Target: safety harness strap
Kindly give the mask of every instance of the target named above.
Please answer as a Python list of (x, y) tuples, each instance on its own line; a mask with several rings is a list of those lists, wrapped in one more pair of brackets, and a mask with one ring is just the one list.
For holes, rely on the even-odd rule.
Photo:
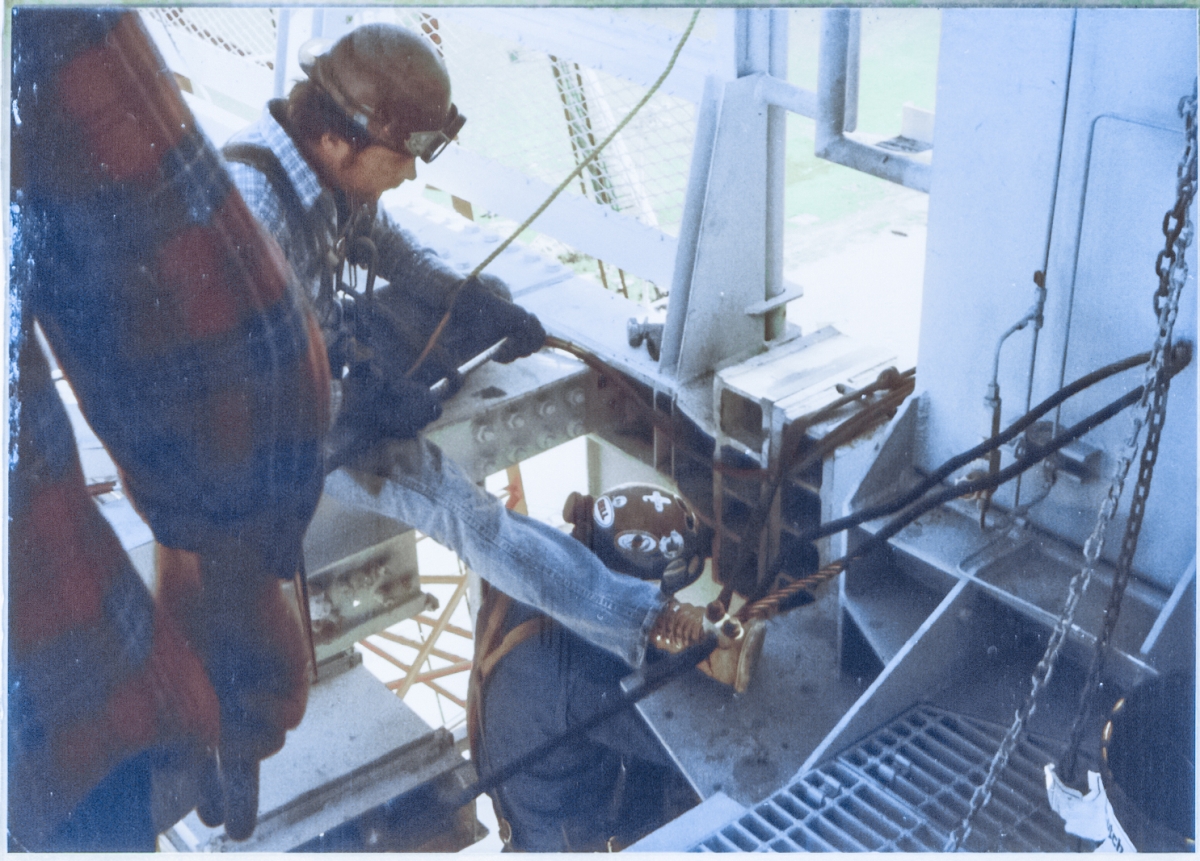
[[(548, 617), (542, 616), (526, 620), (509, 631), (501, 638), (500, 633), (512, 603), (511, 597), (491, 586), (485, 580), (482, 584), (482, 600), (477, 618), (473, 660), (468, 690), (467, 715), (468, 742), (472, 761), (479, 767), (482, 736), (481, 709), (487, 680), (497, 663), (517, 645), (549, 627), (552, 623)], [(507, 848), (511, 845), (511, 826), (505, 818), (494, 796), (491, 802), (499, 827), (499, 836)]]

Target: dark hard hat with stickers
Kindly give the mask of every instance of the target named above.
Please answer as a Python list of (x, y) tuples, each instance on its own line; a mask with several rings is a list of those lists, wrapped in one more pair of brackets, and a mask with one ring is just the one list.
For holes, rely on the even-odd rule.
[(573, 492), (564, 505), (563, 518), (573, 525), (573, 535), (588, 546), (611, 570), (646, 580), (660, 580), (664, 592), (671, 594), (695, 582), (703, 570), (708, 541), (692, 508), (683, 498), (660, 486), (631, 482), (612, 488), (594, 498)]
[(419, 35), (396, 25), (378, 23), (361, 26), (333, 43), (318, 38), (301, 47), (300, 65), (310, 79), (330, 96), (344, 114), (372, 142), (430, 163), (454, 139), (466, 121), (450, 100), (450, 81), (446, 69), (433, 47)]

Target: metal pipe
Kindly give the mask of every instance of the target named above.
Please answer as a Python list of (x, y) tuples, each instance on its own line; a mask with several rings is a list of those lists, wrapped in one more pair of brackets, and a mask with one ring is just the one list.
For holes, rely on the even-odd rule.
[[(1032, 397), (1033, 381), (1035, 370), (1039, 334), (1044, 322), (1044, 311), (1047, 295), (1045, 284), (1045, 270), (1034, 274), (1034, 279), (1037, 286), (1037, 297), (1035, 303), (1034, 329), (1032, 333), (1028, 375), (1026, 383), (1025, 411), (1028, 412)], [(1023, 476), (1019, 476), (1015, 484), (1013, 507), (1017, 509), (1020, 503)]]
[[(783, 273), (785, 194), (787, 114), (779, 107), (767, 106), (766, 203), (765, 298), (769, 300), (784, 293), (786, 289)], [(774, 79), (787, 80), (787, 34), (788, 10), (772, 9), (768, 17), (768, 72)], [(786, 305), (782, 305), (764, 315), (764, 341), (780, 339), (786, 333)]]
[(850, 51), (850, 9), (826, 9), (822, 14), (818, 75), (818, 97), (814, 152), (819, 157), (920, 191), (929, 192), (932, 170), (930, 165), (897, 153), (886, 151), (853, 136), (845, 131), (848, 63)]
[(861, 32), (861, 9), (852, 9), (849, 14), (846, 68), (846, 89), (843, 126), (843, 131), (852, 132), (856, 130), (858, 105), (859, 87)]
[[(987, 394), (985, 398), (985, 404), (990, 405), (998, 398), (998, 379), (1000, 356), (1003, 344), (1012, 334), (1023, 329), (1031, 322), (1041, 318), (1041, 301), (1035, 301), (1035, 303), (1026, 314), (1001, 335), (996, 345), (993, 360), (993, 371)], [(1039, 295), (1044, 298), (1044, 288)]]
[[(991, 411), (991, 428), (989, 437), (995, 437), (1000, 431), (1002, 403), (998, 381), (1000, 357), (1003, 345), (1012, 334), (1025, 328), (1031, 322), (1035, 322), (1035, 336), (1042, 323), (1042, 312), (1045, 299), (1045, 291), (1041, 281), (1035, 277), (1038, 288), (1037, 298), (1026, 314), (1001, 335), (996, 345), (993, 360), (993, 373), (985, 395), (984, 403)], [(1000, 463), (1000, 452), (997, 447), (988, 454), (988, 475), (994, 475), (998, 472)], [(980, 529), (985, 527), (986, 514), (990, 506), (991, 496), (990, 491), (983, 498), (980, 508)], [(1014, 509), (1019, 501), (1019, 478), (1014, 500)]]
[(849, 29), (850, 9), (827, 9), (822, 12), (818, 64), (818, 107), (815, 132), (815, 154), (820, 157), (829, 158), (830, 147), (843, 137), (845, 114), (847, 61), (849, 48)]
[(779, 107), (814, 120), (817, 115), (818, 96), (815, 91), (803, 89), (771, 75), (761, 75), (756, 87), (755, 98), (767, 104)]
[(830, 142), (822, 156), (826, 159), (927, 194), (931, 188), (932, 169), (931, 165), (911, 159), (899, 153), (891, 153), (864, 142), (857, 141), (847, 135)]
[(274, 72), (274, 98), (283, 98), (288, 60), (288, 49), (290, 29), (291, 10), (285, 7), (278, 10), (277, 31), (277, 41)]
[(696, 129), (686, 193), (677, 242), (677, 247), (666, 323), (664, 328), (659, 369), (664, 375), (674, 376), (677, 368), (687, 311), (709, 170), (715, 141), (718, 116), (721, 102), (721, 90), (717, 78), (709, 76), (705, 81), (702, 97), (697, 112)]
[(770, 47), (770, 9), (736, 9), (735, 14), (735, 67), (738, 78), (768, 71)]
[[(1031, 402), (1035, 376), (1039, 338), (1047, 295), (1045, 284), (1048, 272), (1061, 165), (1063, 143), (1065, 138), (1076, 27), (1078, 16), (1076, 11), (1072, 17), (1071, 31), (1067, 62), (1068, 69), (1063, 98), (1058, 145), (1058, 155), (1056, 159), (1042, 270), (1033, 277), (1040, 291), (1038, 299), (1039, 309), (1035, 329), (1032, 335), (1028, 375), (1026, 385), (1025, 407), (1027, 412)], [(1019, 476), (1014, 491), (1014, 508), (1019, 505), (1022, 485)], [(1065, 374), (1066, 349), (1064, 344), (1063, 357), (1063, 371), (1060, 375), (1059, 382), (1060, 388)], [(1055, 415), (1055, 430), (1059, 425), (1060, 415)], [(1069, 338), (1069, 323), (1066, 331)]]

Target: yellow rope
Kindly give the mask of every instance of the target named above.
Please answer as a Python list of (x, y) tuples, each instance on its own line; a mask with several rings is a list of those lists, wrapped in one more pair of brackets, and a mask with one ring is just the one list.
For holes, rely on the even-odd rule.
[(463, 284), (476, 277), (540, 216), (566, 187), (607, 147), (657, 91), (671, 72), (698, 19), (701, 9), (696, 9), (691, 18), (662, 73), (639, 101), (603, 141), (564, 178), (539, 207), (484, 259), (471, 272), (450, 297), (447, 310), (422, 351), (406, 375), (410, 377), (423, 363), (435, 345), (449, 321), (456, 300)]
[(613, 130), (550, 194), (544, 202), (505, 240), (470, 273), (467, 280), (478, 275), (548, 208), (557, 197), (611, 142), (624, 128), (657, 91), (671, 72), (679, 56), (695, 25), (701, 10), (697, 8), (673, 52), (667, 65), (658, 78), (639, 101)]

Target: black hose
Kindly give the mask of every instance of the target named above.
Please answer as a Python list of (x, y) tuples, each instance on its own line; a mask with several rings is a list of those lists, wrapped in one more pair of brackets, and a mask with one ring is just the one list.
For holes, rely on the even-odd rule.
[[(1044, 445), (1030, 444), (1023, 455), (1007, 467), (994, 474), (976, 480), (954, 485), (922, 500), (918, 505), (891, 521), (873, 537), (871, 541), (886, 541), (922, 514), (939, 505), (958, 497), (996, 488), (1014, 478), (1071, 442), (1077, 439), (1141, 399), (1145, 386), (1140, 386), (1063, 431)], [(1173, 377), (1189, 364), (1191, 359), (1191, 344), (1182, 343), (1176, 346), (1163, 371), (1168, 377)]]
[(641, 676), (635, 676), (634, 688), (622, 691), (622, 696), (587, 719), (499, 767), (481, 776), (477, 782), (463, 789), (444, 803), (447, 808), (455, 810), (467, 804), (481, 794), (491, 791), (541, 759), (557, 747), (580, 738), (595, 727), (634, 704), (707, 658), (718, 645), (717, 636), (711, 635), (678, 653), (643, 668)]
[[(852, 562), (864, 557), (932, 508), (959, 497), (994, 489), (1021, 474), (1047, 457), (1140, 400), (1145, 386), (1140, 386), (1063, 431), (1044, 445), (1031, 444), (1022, 456), (1002, 470), (975, 480), (953, 485), (925, 499), (888, 523), (854, 552), (837, 563), (832, 563), (821, 570), (839, 572)], [(1083, 387), (1093, 384), (1103, 377), (1135, 365), (1138, 355), (1093, 372), (1057, 393), (1026, 416), (1031, 415), (1057, 399), (1061, 400)], [(1181, 342), (1175, 346), (1161, 372), (1172, 378), (1190, 364), (1192, 353), (1191, 343)], [(885, 507), (879, 506), (860, 512), (853, 517), (830, 523), (856, 521), (840, 527), (846, 529), (881, 515), (861, 516)], [(782, 569), (782, 557), (776, 557), (770, 569), (770, 576), (774, 577)], [(978, 448), (952, 459), (950, 463), (976, 451)]]
[(1146, 363), (1150, 357), (1150, 353), (1141, 353), (1103, 367), (1084, 376), (1059, 390), (1014, 422), (1001, 433), (946, 461), (914, 487), (889, 501), (865, 508), (851, 515), (822, 524), (818, 528), (802, 533), (797, 540), (802, 542), (813, 541), (902, 510), (941, 482), (956, 470), (1013, 439), (1034, 422), (1074, 395), (1111, 376)]

